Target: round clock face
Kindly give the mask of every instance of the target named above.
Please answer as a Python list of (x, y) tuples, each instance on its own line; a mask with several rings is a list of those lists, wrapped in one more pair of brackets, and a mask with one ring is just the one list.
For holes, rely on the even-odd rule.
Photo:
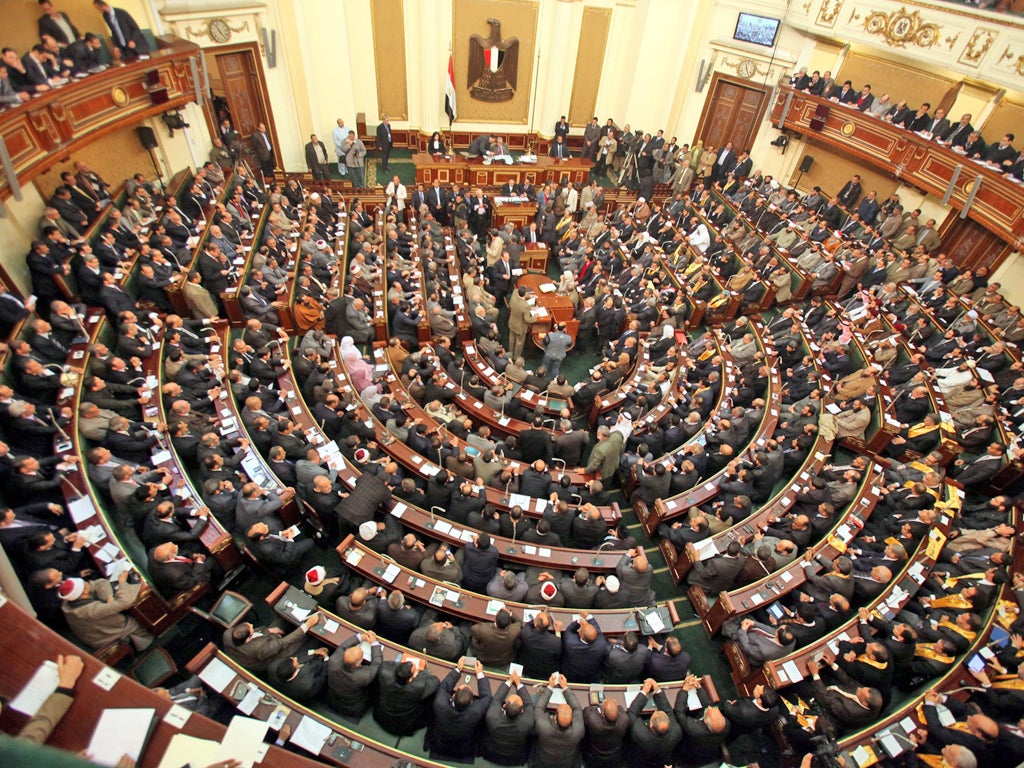
[(218, 43), (225, 43), (231, 38), (231, 30), (227, 23), (224, 19), (214, 19), (209, 22), (209, 33), (212, 40)]
[(752, 77), (756, 72), (757, 67), (754, 61), (750, 59), (744, 59), (737, 65), (737, 71), (740, 76), (746, 78)]

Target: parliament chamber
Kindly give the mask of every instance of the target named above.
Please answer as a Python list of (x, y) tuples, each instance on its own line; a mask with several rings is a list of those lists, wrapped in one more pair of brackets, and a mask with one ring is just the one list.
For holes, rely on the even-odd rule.
[(1024, 760), (1024, 524), (1024, 316), (1024, 155), (1013, 132), (1024, 125), (1024, 8), (1008, 0), (749, 0), (123, 0), (7, 0), (0, 87), (0, 760), (4, 766), (534, 766), (948, 767)]

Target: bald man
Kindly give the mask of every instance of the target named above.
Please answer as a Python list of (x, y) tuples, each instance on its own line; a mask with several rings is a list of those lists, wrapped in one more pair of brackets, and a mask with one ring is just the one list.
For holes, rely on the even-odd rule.
[(525, 763), (529, 757), (531, 740), (535, 729), (534, 705), (528, 689), (522, 682), (518, 673), (513, 672), (499, 687), (492, 699), (485, 717), (486, 734), (480, 741), (480, 755), (491, 762), (501, 765), (520, 765)]
[[(382, 662), (382, 650), (380, 642), (373, 632), (364, 632), (352, 636), (342, 643), (328, 661), (328, 705), (337, 713), (358, 720), (368, 711), (374, 700), (374, 684)], [(363, 663), (365, 659), (362, 643), (370, 645), (370, 657), (368, 665)]]
[[(574, 768), (579, 762), (579, 746), (584, 734), (584, 727), (581, 708), (574, 692), (567, 687), (567, 677), (554, 673), (549, 680), (549, 684), (541, 693), (536, 703), (535, 710), (536, 739), (530, 761), (531, 768)], [(566, 703), (558, 705), (552, 715), (547, 712), (547, 707), (555, 687), (561, 688)]]
[(630, 725), (628, 713), (621, 708), (616, 700), (608, 698), (603, 701), (601, 705), (591, 705), (584, 709), (583, 716), (587, 738), (583, 748), (584, 763), (590, 768), (617, 768), (624, 764), (623, 755), (623, 745), (626, 732)]
[(642, 548), (635, 548), (627, 552), (621, 559), (616, 568), (616, 573), (628, 605), (635, 606), (646, 606), (654, 602), (654, 595), (650, 587), (653, 570)]
[(690, 710), (690, 691), (697, 691), (700, 699), (701, 679), (691, 674), (684, 680), (682, 692), (677, 696), (675, 704), (675, 716), (680, 725), (683, 736), (676, 750), (678, 761), (696, 765), (704, 764), (719, 759), (721, 746), (729, 735), (731, 725), (718, 706), (700, 707)]
[[(641, 694), (636, 697), (629, 708), (630, 730), (630, 742), (628, 747), (626, 764), (636, 768), (660, 768), (673, 762), (673, 753), (682, 736), (682, 731), (673, 713), (667, 696), (654, 679), (648, 678), (644, 683)], [(641, 716), (651, 697), (657, 709), (646, 723)]]

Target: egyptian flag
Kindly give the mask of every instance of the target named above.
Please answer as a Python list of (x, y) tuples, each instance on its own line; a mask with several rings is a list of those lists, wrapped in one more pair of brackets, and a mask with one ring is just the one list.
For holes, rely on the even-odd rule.
[(449, 119), (450, 127), (457, 115), (456, 102), (456, 93), (454, 77), (453, 59), (450, 52), (445, 89), (445, 104), (444, 109)]

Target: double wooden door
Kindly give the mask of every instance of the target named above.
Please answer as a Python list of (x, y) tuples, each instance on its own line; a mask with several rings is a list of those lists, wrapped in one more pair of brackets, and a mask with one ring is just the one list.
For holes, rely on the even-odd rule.
[(768, 93), (765, 88), (740, 79), (716, 73), (712, 80), (697, 132), (697, 137), (702, 140), (705, 146), (713, 145), (716, 149), (731, 141), (737, 156), (743, 149), (749, 149), (764, 115), (767, 104)]

